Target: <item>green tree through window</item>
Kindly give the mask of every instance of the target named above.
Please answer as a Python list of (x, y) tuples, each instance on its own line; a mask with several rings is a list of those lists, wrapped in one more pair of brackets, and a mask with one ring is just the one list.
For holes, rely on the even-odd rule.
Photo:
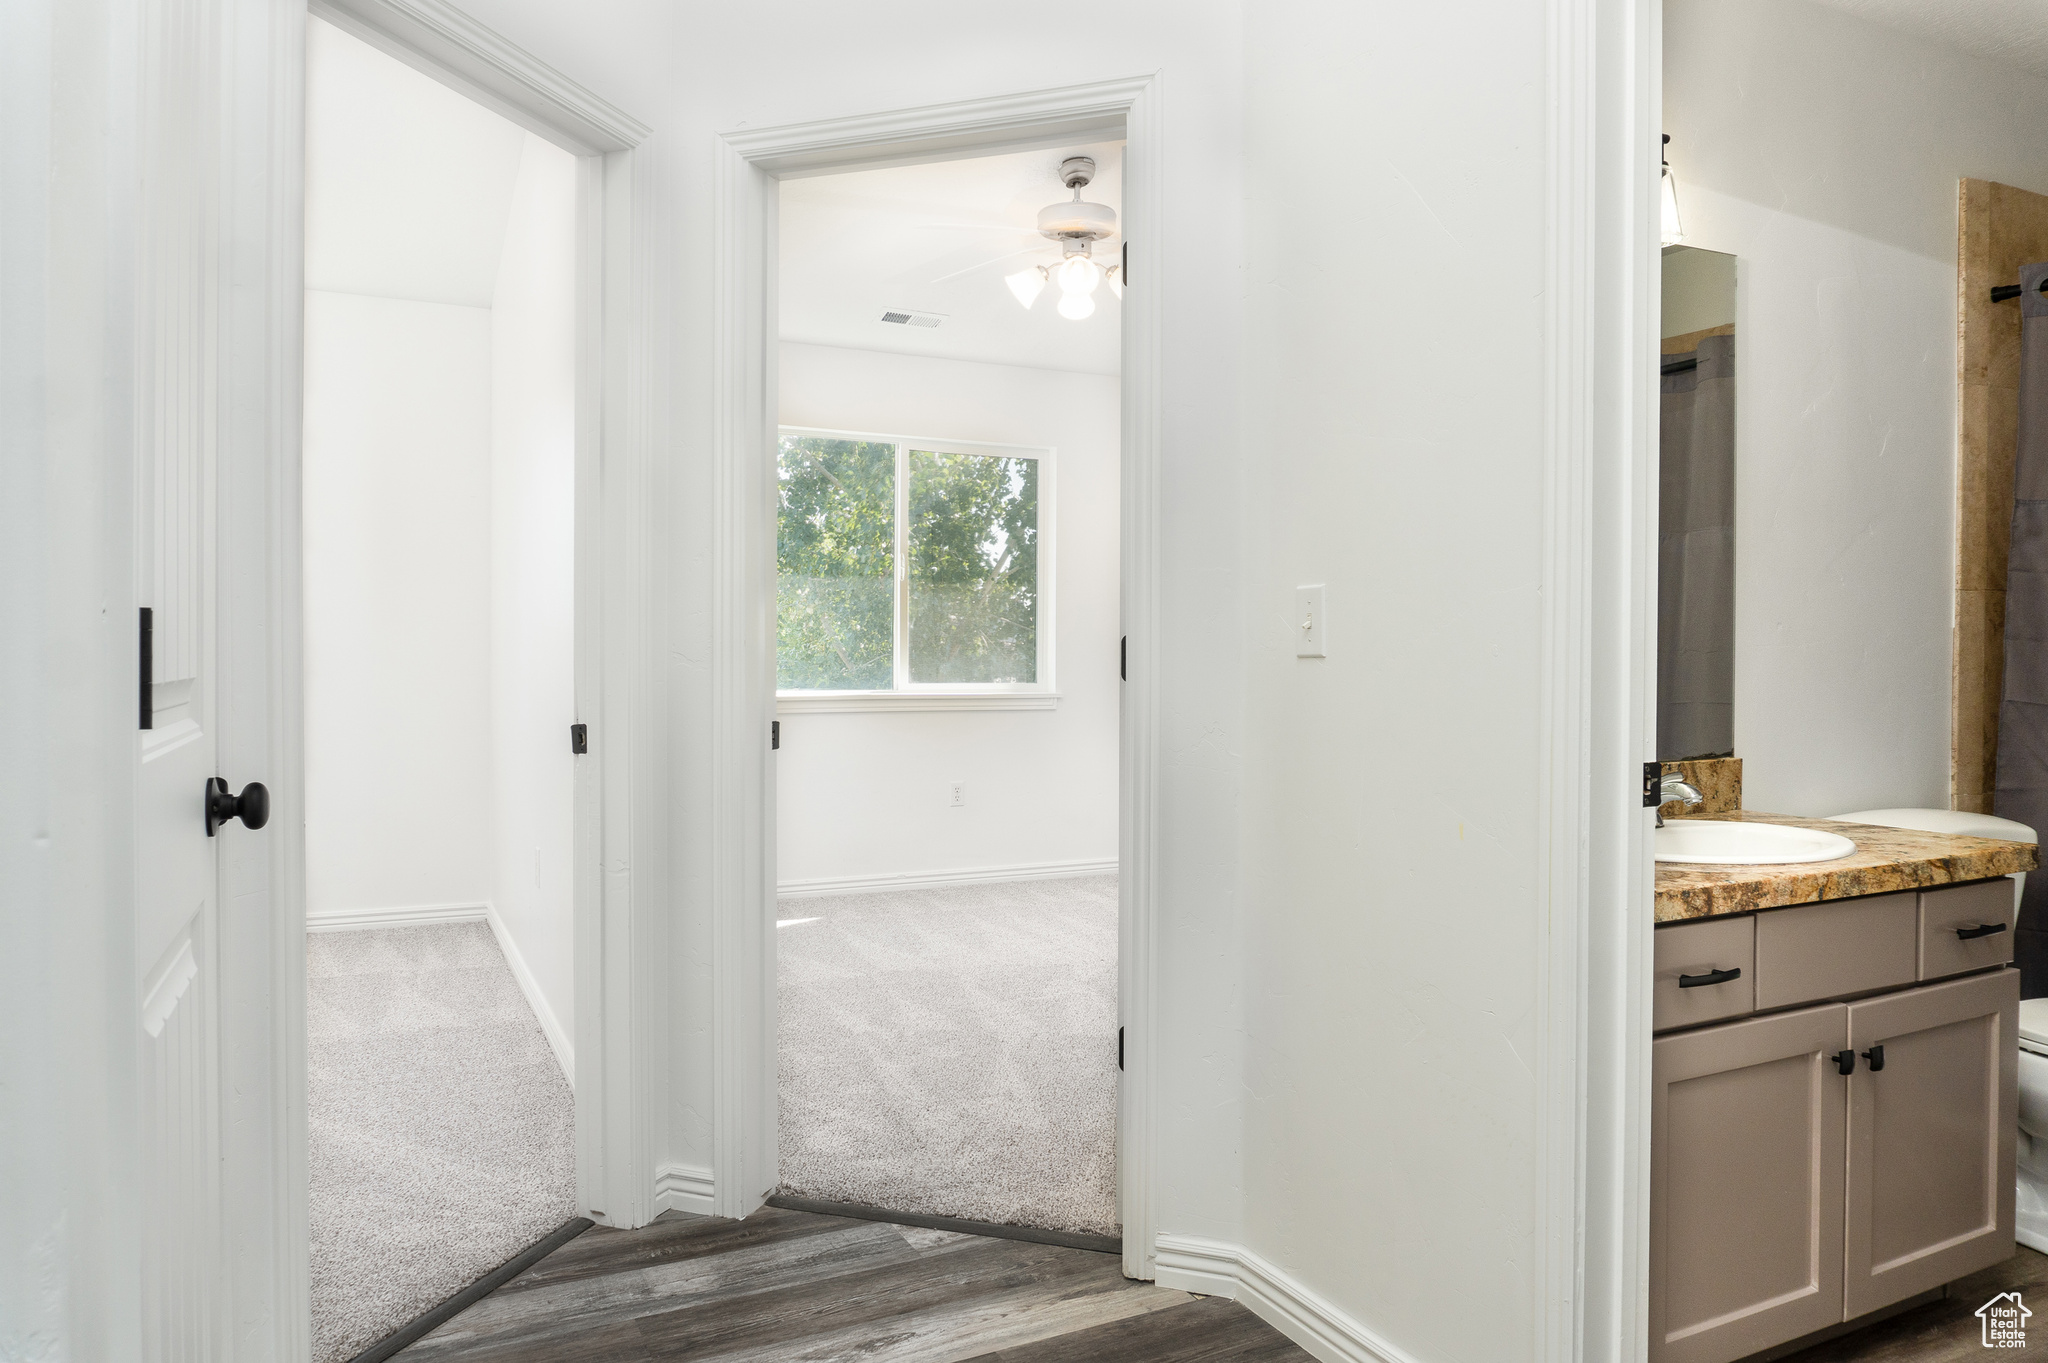
[(777, 684), (779, 689), (889, 689), (893, 683), (893, 646), (896, 447), (890, 443), (784, 436), (779, 443), (779, 475)]
[(911, 451), (909, 455), (909, 506), (907, 527), (908, 651), (910, 678), (915, 683), (1029, 683), (1036, 680), (1037, 640), (1038, 463), (1035, 459)]
[[(890, 690), (899, 685), (1030, 685), (1038, 683), (1040, 460), (1030, 456), (928, 451), (899, 442), (785, 433), (779, 447), (778, 612), (778, 690)], [(897, 525), (898, 481), (906, 514)], [(901, 555), (901, 599), (896, 580)]]

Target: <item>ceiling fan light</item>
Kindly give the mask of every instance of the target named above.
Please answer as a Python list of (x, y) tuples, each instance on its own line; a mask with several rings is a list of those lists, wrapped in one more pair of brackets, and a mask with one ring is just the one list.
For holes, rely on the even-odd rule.
[(1057, 308), (1060, 315), (1070, 320), (1082, 320), (1092, 315), (1095, 310), (1095, 302), (1088, 292), (1063, 292)]
[(1067, 258), (1058, 268), (1059, 282), (1063, 293), (1070, 297), (1091, 295), (1101, 281), (1101, 270), (1091, 259), (1082, 255), (1074, 255)]
[(1005, 277), (1005, 282), (1019, 303), (1028, 310), (1033, 306), (1037, 297), (1046, 285), (1045, 271), (1040, 267), (1033, 267)]

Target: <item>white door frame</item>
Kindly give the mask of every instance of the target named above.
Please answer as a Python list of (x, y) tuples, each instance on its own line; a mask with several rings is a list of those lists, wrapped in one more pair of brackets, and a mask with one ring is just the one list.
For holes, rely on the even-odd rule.
[(1639, 796), (1642, 764), (1654, 758), (1657, 615), (1659, 222), (1662, 32), (1659, 0), (1548, 0), (1547, 396), (1544, 594), (1544, 740), (1538, 790), (1545, 807), (1549, 932), (1543, 980), (1539, 1082), (1544, 1111), (1537, 1358), (1637, 1363), (1647, 1357), (1651, 1006), (1654, 869), (1651, 819)]
[(713, 271), (717, 284), (714, 371), (717, 411), (713, 623), (713, 1211), (740, 1218), (760, 1205), (776, 1183), (774, 778), (766, 737), (774, 713), (775, 337), (776, 185), (779, 179), (1120, 136), (1127, 140), (1123, 192), (1126, 239), (1134, 243), (1138, 282), (1122, 300), (1121, 624), (1130, 643), (1121, 722), (1119, 1004), (1126, 1037), (1118, 1126), (1118, 1165), (1126, 1274), (1152, 1278), (1154, 1138), (1154, 943), (1157, 674), (1158, 291), (1146, 285), (1161, 254), (1160, 169), (1164, 159), (1156, 75), (733, 133), (719, 138)]
[[(632, 374), (647, 375), (648, 332), (636, 325), (636, 275), (646, 264), (634, 255), (638, 146), (650, 133), (648, 127), (440, 0), (310, 0), (308, 10), (578, 157), (575, 533), (575, 719), (589, 725), (590, 750), (576, 761), (573, 848), (577, 1202), (582, 1213), (607, 1224), (637, 1227), (653, 1217), (656, 1076), (647, 1067), (663, 1025), (659, 993), (644, 977), (651, 964), (633, 950), (636, 925), (646, 918), (647, 871), (633, 857), (634, 848), (659, 833), (659, 773), (632, 754), (648, 744), (657, 678), (650, 664), (651, 526), (647, 432)], [(299, 444), (296, 429), (279, 446), (277, 478), (294, 491), (281, 515), (287, 589), (279, 648), (291, 653), (291, 684), (276, 698), (298, 757), (303, 705), (297, 656), (302, 636), (301, 595), (297, 589)], [(303, 824), (293, 820), (291, 861), (299, 869), (285, 912), (304, 915)], [(298, 412), (298, 331), (291, 330), (291, 411)], [(303, 808), (301, 773), (293, 773), (292, 808)], [(303, 1001), (303, 969), (298, 979), (278, 983)], [(305, 1064), (302, 1033), (292, 1063)], [(303, 1110), (302, 1075), (291, 1088)], [(303, 1265), (304, 1241), (293, 1249)]]

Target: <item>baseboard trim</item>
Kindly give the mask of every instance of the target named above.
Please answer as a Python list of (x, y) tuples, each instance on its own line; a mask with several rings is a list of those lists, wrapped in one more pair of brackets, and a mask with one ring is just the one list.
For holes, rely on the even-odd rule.
[(782, 882), (777, 885), (777, 898), (794, 898), (866, 892), (887, 889), (1042, 880), (1116, 873), (1120, 867), (1117, 858), (1033, 863), (948, 870), (815, 879)]
[(713, 1171), (693, 1166), (667, 1165), (659, 1169), (656, 1182), (655, 1205), (660, 1210), (672, 1210), (701, 1215), (715, 1215)]
[(575, 1062), (573, 1045), (545, 997), (493, 903), (486, 906), (486, 920), (549, 1044), (572, 1090), (575, 1085)]
[(1256, 1254), (1239, 1246), (1202, 1237), (1161, 1234), (1156, 1237), (1155, 1266), (1159, 1285), (1238, 1301), (1323, 1363), (1418, 1363), (1414, 1358)]
[(1238, 1291), (1238, 1248), (1233, 1245), (1200, 1237), (1160, 1234), (1155, 1241), (1155, 1279), (1159, 1285), (1202, 1295), (1235, 1299)]
[(307, 915), (307, 931), (318, 932), (435, 925), (480, 921), (490, 929), (572, 1089), (575, 1082), (574, 1049), (493, 903), (468, 904), (458, 903), (324, 911)]
[(417, 926), (487, 920), (489, 906), (482, 903), (447, 903), (360, 909), (329, 910), (307, 913), (307, 930), (315, 932), (388, 927)]

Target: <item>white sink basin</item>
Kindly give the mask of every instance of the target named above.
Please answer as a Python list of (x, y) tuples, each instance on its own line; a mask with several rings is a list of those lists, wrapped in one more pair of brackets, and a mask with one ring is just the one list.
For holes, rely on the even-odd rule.
[(1823, 831), (1782, 825), (1706, 820), (1671, 820), (1655, 831), (1654, 857), (1659, 862), (1742, 865), (1787, 864), (1830, 861), (1848, 856), (1856, 850), (1856, 844), (1847, 837)]

